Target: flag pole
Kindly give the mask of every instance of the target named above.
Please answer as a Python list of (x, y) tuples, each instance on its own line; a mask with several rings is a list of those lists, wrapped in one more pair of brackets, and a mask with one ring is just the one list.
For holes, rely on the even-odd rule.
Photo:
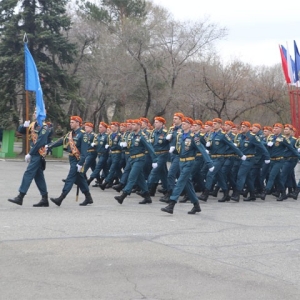
[[(25, 108), (26, 106), (25, 113), (25, 119), (26, 121), (29, 120), (29, 92), (27, 91), (25, 91), (26, 95), (26, 103)], [(29, 127), (27, 127), (26, 130), (26, 134), (25, 136), (26, 140), (25, 144), (26, 150), (26, 154), (29, 153)]]

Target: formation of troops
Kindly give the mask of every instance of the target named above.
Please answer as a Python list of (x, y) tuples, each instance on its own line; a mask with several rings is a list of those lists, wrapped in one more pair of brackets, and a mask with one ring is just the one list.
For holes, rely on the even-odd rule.
[(62, 146), (69, 154), (70, 168), (60, 195), (49, 199), (59, 207), (71, 190), (73, 185), (77, 184), (77, 196), (79, 190), (86, 196), (81, 206), (91, 205), (93, 201), (90, 191), (90, 185), (94, 181), (93, 187), (104, 190), (111, 188), (120, 194), (114, 197), (121, 205), (129, 194), (135, 193), (141, 197), (139, 204), (150, 204), (156, 193), (161, 193), (160, 201), (168, 205), (160, 210), (172, 214), (176, 203), (190, 201), (193, 205), (188, 214), (194, 214), (201, 211), (199, 201), (206, 201), (211, 197), (215, 198), (222, 192), (217, 202), (265, 200), (266, 196), (272, 194), (278, 202), (291, 198), (296, 200), (300, 190), (300, 182), (296, 183), (295, 168), (300, 157), (300, 140), (295, 137), (296, 130), (292, 125), (277, 123), (272, 126), (263, 127), (258, 123), (251, 124), (246, 120), (237, 125), (230, 120), (224, 121), (219, 118), (204, 122), (190, 118), (179, 112), (174, 114), (171, 128), (166, 127), (166, 120), (159, 116), (155, 117), (152, 125), (147, 118), (129, 119), (124, 123), (114, 122), (107, 124), (101, 121), (95, 134), (94, 124), (87, 122), (83, 123), (79, 116), (70, 116), (70, 131), (55, 142), (47, 144), (48, 137), (50, 130), (45, 122), (41, 127), (35, 120), (35, 112), (32, 122), (27, 121), (17, 130), (24, 135), (28, 126), (31, 149), (24, 159), (29, 163), (22, 180), (18, 196), (7, 200), (21, 206), (32, 181), (35, 180), (42, 199), (33, 207), (49, 207), (48, 193), (44, 173), (46, 166), (45, 155), (55, 147)]

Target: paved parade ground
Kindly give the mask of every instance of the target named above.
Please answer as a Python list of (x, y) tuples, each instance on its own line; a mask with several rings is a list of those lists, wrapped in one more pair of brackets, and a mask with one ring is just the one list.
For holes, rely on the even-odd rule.
[[(173, 216), (160, 211), (164, 205), (158, 201), (161, 194), (156, 194), (151, 205), (139, 205), (140, 197), (134, 194), (126, 198), (122, 206), (114, 198), (118, 193), (111, 189), (103, 191), (98, 188), (90, 187), (94, 205), (80, 208), (79, 204), (85, 198), (80, 194), (79, 202), (75, 202), (76, 187), (71, 191), (60, 207), (55, 206), (51, 201), (49, 208), (35, 208), (31, 206), (41, 200), (34, 182), (25, 198), (22, 206), (18, 206), (7, 201), (8, 197), (16, 197), (26, 165), (24, 161), (0, 160), (1, 171), (0, 180), (1, 193), (0, 200), (0, 287), (1, 299), (143, 299), (206, 299), (210, 300), (219, 299), (250, 299), (277, 300), (300, 299), (300, 199), (296, 201), (291, 199), (278, 203), (273, 196), (267, 196), (266, 201), (227, 203), (218, 203), (216, 198), (210, 197), (207, 203), (201, 202), (202, 213), (188, 216), (187, 212), (192, 207), (191, 203), (176, 204)], [(67, 162), (48, 161), (45, 175), (50, 198), (59, 196), (69, 167)]]

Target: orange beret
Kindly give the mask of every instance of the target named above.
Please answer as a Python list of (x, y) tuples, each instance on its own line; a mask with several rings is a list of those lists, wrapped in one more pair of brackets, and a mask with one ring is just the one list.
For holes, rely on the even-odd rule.
[(182, 122), (188, 123), (192, 125), (194, 122), (194, 120), (193, 119), (188, 117), (184, 117), (182, 120)]
[(111, 122), (110, 125), (113, 125), (119, 127), (120, 126), (119, 122)]
[(246, 126), (250, 128), (251, 127), (251, 123), (247, 121), (243, 121), (239, 124), (242, 125)]
[(126, 123), (130, 123), (131, 124), (132, 123), (132, 119), (128, 119), (127, 121), (126, 119)]
[(71, 120), (78, 122), (81, 124), (82, 124), (82, 119), (78, 116), (71, 116), (70, 119)]
[(288, 127), (289, 129), (293, 130), (293, 126), (290, 124), (285, 124), (284, 127)]
[(93, 128), (95, 126), (93, 124), (89, 122), (85, 122), (85, 124), (83, 125), (88, 126)]
[(197, 125), (202, 126), (203, 124), (201, 120), (194, 120), (193, 125)]
[(166, 120), (162, 117), (155, 117), (154, 119), (164, 124), (166, 123)]
[(292, 130), (295, 132), (297, 132), (297, 130), (294, 126)]
[(237, 128), (237, 125), (232, 122), (232, 128)]
[(127, 127), (127, 123), (120, 123), (120, 126), (125, 127)]
[(227, 120), (223, 123), (232, 127), (234, 126), (234, 123), (232, 121), (228, 120)]
[(283, 128), (283, 124), (279, 123), (275, 123), (273, 126), (273, 128), (276, 127)]
[(134, 119), (133, 121), (132, 119), (132, 124), (135, 124), (142, 125), (142, 120), (138, 119)]
[(104, 122), (100, 122), (99, 125), (103, 125), (101, 126), (108, 128), (108, 124), (107, 124)]
[(139, 120), (146, 123), (150, 123), (148, 119), (144, 117), (140, 117), (142, 118), (139, 118)]
[(213, 122), (211, 121), (207, 121), (206, 120), (205, 125), (212, 126), (213, 126)]
[(256, 127), (260, 129), (261, 129), (261, 125), (259, 123), (256, 123), (252, 124), (252, 127)]
[(219, 118), (215, 118), (211, 121), (222, 124), (223, 123), (222, 119)]
[(178, 112), (177, 112), (173, 114), (175, 115), (174, 116), (178, 117), (182, 119), (184, 118), (184, 115), (182, 113)]

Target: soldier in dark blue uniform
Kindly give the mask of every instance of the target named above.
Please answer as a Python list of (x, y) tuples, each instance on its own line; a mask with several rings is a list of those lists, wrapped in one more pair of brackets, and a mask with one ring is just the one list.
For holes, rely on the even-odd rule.
[(118, 201), (121, 205), (127, 196), (131, 194), (133, 186), (136, 184), (140, 187), (141, 191), (141, 195), (145, 199), (142, 201), (138, 203), (140, 204), (153, 203), (149, 193), (147, 184), (145, 180), (143, 170), (145, 162), (145, 153), (147, 150), (153, 161), (152, 165), (153, 169), (157, 167), (157, 158), (155, 154), (154, 150), (151, 144), (147, 142), (146, 136), (141, 130), (141, 121), (137, 119), (138, 120), (133, 120), (132, 127), (132, 131), (133, 131), (130, 135), (128, 147), (129, 148), (130, 156), (131, 169), (126, 185), (123, 189), (122, 195), (113, 197)]
[(84, 165), (84, 169), (83, 171), (85, 175), (89, 168), (93, 171), (95, 170), (97, 154), (95, 143), (96, 141), (96, 135), (94, 131), (93, 132), (94, 125), (90, 122), (85, 122), (84, 126), (86, 134), (87, 134), (88, 138), (88, 145), (87, 154)]
[(150, 136), (150, 140), (155, 152), (157, 156), (157, 168), (152, 169), (147, 182), (149, 190), (151, 196), (154, 196), (159, 180), (161, 180), (163, 190), (167, 190), (167, 174), (168, 176), (167, 164), (169, 153), (169, 140), (166, 139), (167, 131), (164, 127), (166, 120), (163, 118), (158, 116), (154, 118), (154, 128), (155, 128), (152, 132)]
[(221, 171), (226, 158), (228, 148), (232, 149), (234, 153), (241, 157), (244, 161), (247, 157), (237, 148), (226, 133), (222, 131), (222, 119), (218, 118), (213, 119), (214, 132), (210, 136), (209, 140), (207, 141), (206, 146), (209, 150), (215, 168), (213, 172), (208, 172), (206, 178), (205, 191), (200, 195), (199, 199), (203, 201), (207, 201), (209, 194), (209, 192), (211, 189), (216, 177), (218, 183), (224, 193), (224, 197), (220, 200), (228, 199), (227, 198), (229, 191), (227, 183), (224, 175)]
[(93, 202), (89, 189), (88, 184), (83, 172), (84, 164), (86, 158), (88, 146), (88, 137), (84, 130), (81, 129), (82, 119), (78, 116), (71, 116), (70, 121), (70, 125), (71, 131), (65, 135), (65, 136), (49, 145), (48, 144), (48, 148), (51, 148), (63, 145), (64, 149), (66, 149), (69, 153), (69, 157), (70, 169), (63, 188), (62, 193), (58, 198), (50, 198), (50, 200), (58, 206), (60, 206), (62, 202), (66, 197), (72, 188), (73, 184), (76, 182), (79, 187), (81, 191), (85, 196), (85, 200), (79, 205), (84, 206), (94, 203)]
[(133, 120), (129, 119), (126, 122), (126, 132), (122, 135), (122, 139), (121, 140), (120, 145), (122, 148), (122, 156), (124, 156), (125, 166), (119, 183), (112, 186), (113, 189), (119, 192), (124, 188), (127, 182), (129, 174), (130, 174), (131, 166), (130, 159), (130, 155), (128, 147), (129, 142), (130, 134), (132, 131), (132, 121)]
[[(282, 134), (283, 125), (280, 123), (276, 123), (273, 127), (273, 134), (269, 136), (267, 141), (267, 145), (269, 149), (271, 160), (270, 166), (269, 175), (265, 191), (261, 195), (261, 199), (265, 200), (266, 195), (271, 193), (271, 190), (275, 182), (276, 178), (279, 174), (283, 166), (284, 162), (284, 156), (286, 150), (290, 150), (290, 153), (299, 159), (300, 156), (297, 151), (288, 139), (285, 138)], [(284, 183), (281, 177), (279, 175), (279, 179), (276, 183), (278, 186), (278, 190), (280, 191), (280, 195), (277, 199), (277, 201), (282, 201), (287, 199)]]
[[(99, 132), (94, 143), (94, 147), (96, 147), (96, 151), (98, 158), (95, 169), (93, 171), (90, 176), (88, 180), (88, 186), (96, 177), (100, 183), (100, 177), (101, 176), (105, 177), (108, 173), (107, 161), (108, 159), (108, 149), (105, 148), (105, 145), (107, 145), (107, 142), (108, 136), (106, 132), (108, 125), (104, 122), (100, 122), (99, 125)], [(99, 173), (102, 171), (102, 174)]]
[(172, 193), (173, 188), (174, 190), (176, 179), (178, 178), (180, 170), (179, 165), (179, 156), (175, 146), (176, 144), (177, 138), (177, 134), (182, 133), (181, 123), (184, 116), (182, 113), (178, 112), (174, 113), (173, 120), (173, 126), (170, 127), (168, 133), (166, 137), (166, 139), (170, 141), (170, 149), (169, 151), (171, 164), (168, 171), (167, 181), (168, 185), (166, 194), (161, 198), (160, 199), (161, 202), (165, 202), (168, 203), (170, 199), (169, 198)]
[[(149, 130), (150, 121), (146, 118), (144, 117), (140, 117), (139, 119), (142, 123), (141, 129), (148, 142), (149, 142), (151, 131), (152, 130)], [(144, 168), (144, 176), (146, 180), (147, 181), (151, 171), (152, 167), (152, 162), (151, 155), (146, 151), (146, 156)]]
[(41, 127), (36, 121), (36, 112), (34, 112), (33, 117), (33, 121), (30, 125), (30, 121), (25, 121), (24, 125), (22, 125), (18, 128), (18, 132), (22, 134), (26, 134), (26, 128), (29, 127), (30, 147), (30, 151), (25, 157), (25, 161), (29, 163), (25, 172), (22, 179), (21, 185), (19, 189), (19, 196), (7, 200), (11, 202), (19, 205), (23, 205), (23, 199), (27, 192), (30, 186), (33, 179), (34, 179), (42, 197), (41, 201), (39, 203), (32, 205), (35, 207), (49, 207), (47, 187), (44, 176), (45, 162), (45, 158), (47, 151), (45, 147), (47, 140), (49, 132), (47, 124), (45, 122)]
[(262, 154), (265, 163), (268, 164), (270, 163), (270, 157), (268, 152), (261, 142), (260, 138), (255, 134), (250, 131), (251, 124), (247, 121), (243, 121), (241, 124), (241, 133), (237, 141), (238, 143), (238, 147), (241, 151), (247, 158), (241, 162), (238, 173), (237, 178), (236, 189), (232, 195), (230, 199), (237, 202), (239, 201), (241, 192), (244, 187), (245, 183), (246, 183), (250, 193), (250, 197), (244, 199), (244, 201), (255, 201), (256, 199), (255, 195), (254, 180), (251, 176), (251, 170), (256, 160), (255, 155), (257, 152)]
[(122, 147), (120, 145), (121, 135), (119, 131), (119, 125), (121, 125), (117, 122), (111, 122), (111, 132), (108, 136), (108, 143), (105, 147), (110, 150), (110, 155), (111, 163), (108, 175), (105, 177), (105, 181), (101, 184), (100, 185), (101, 190), (105, 190), (105, 189), (113, 186), (113, 181), (117, 178), (121, 178), (122, 174), (121, 169)]
[(186, 117), (182, 119), (182, 133), (177, 135), (177, 139), (175, 145), (177, 152), (179, 156), (180, 174), (175, 187), (172, 192), (169, 205), (161, 210), (168, 213), (173, 214), (174, 207), (181, 193), (185, 189), (188, 196), (190, 200), (193, 204), (193, 209), (187, 213), (190, 214), (194, 214), (201, 211), (198, 199), (196, 194), (191, 180), (191, 176), (195, 159), (196, 154), (197, 150), (201, 152), (205, 161), (208, 165), (209, 170), (213, 171), (214, 167), (212, 162), (210, 158), (206, 152), (205, 148), (200, 142), (198, 146), (194, 141), (193, 135), (190, 129), (194, 121), (190, 118)]

